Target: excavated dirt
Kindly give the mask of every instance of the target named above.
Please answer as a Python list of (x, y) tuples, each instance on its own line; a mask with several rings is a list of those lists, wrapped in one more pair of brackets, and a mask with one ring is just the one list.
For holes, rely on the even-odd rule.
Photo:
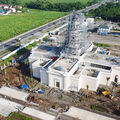
[(1, 71), (0, 74), (0, 86), (5, 85), (11, 85), (17, 87), (25, 83), (22, 81), (24, 81), (21, 73), (20, 70), (19, 70), (15, 67), (11, 67), (7, 68), (5, 71)]
[(0, 115), (0, 120), (7, 120), (5, 117), (1, 116)]
[(35, 94), (30, 94), (30, 96), (26, 99), (30, 102), (33, 102), (37, 104), (39, 104), (39, 109), (43, 111), (46, 111), (46, 109), (52, 108), (60, 112), (64, 111), (67, 107), (68, 109), (68, 105), (64, 104), (59, 102), (60, 103), (53, 101), (52, 101), (49, 99), (41, 98), (39, 95)]

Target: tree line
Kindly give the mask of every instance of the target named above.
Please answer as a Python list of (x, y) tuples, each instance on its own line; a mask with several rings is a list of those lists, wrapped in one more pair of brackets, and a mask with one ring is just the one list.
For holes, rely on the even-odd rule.
[[(89, 2), (86, 4), (84, 4), (80, 2), (68, 2), (70, 3), (64, 2), (65, 3), (60, 2), (54, 3), (56, 2), (52, 2), (49, 0), (36, 0), (32, 1), (29, 1), (22, 6), (33, 9), (48, 10), (56, 11), (60, 11), (67, 12), (73, 10), (79, 10), (85, 7), (85, 6), (89, 6), (98, 2), (98, 1), (102, 1), (100, 0), (93, 0)], [(0, 4), (16, 5), (21, 5), (22, 0), (0, 0)]]
[(97, 9), (93, 10), (92, 9), (89, 13), (89, 15), (100, 17), (105, 20), (107, 20), (115, 22), (120, 22), (120, 3), (115, 4), (111, 2), (109, 3), (108, 3), (105, 5), (103, 5)]
[(20, 5), (21, 1), (19, 0), (0, 0), (0, 4), (1, 4), (14, 5)]
[[(33, 1), (26, 3), (26, 7), (33, 9), (49, 10), (56, 11), (60, 11), (67, 12), (73, 10), (78, 10), (84, 8), (86, 5), (81, 3), (82, 2), (77, 2), (69, 3), (65, 2), (67, 3), (62, 3), (58, 2), (58, 3), (51, 2), (48, 0), (35, 0), (37, 1)], [(87, 3), (87, 7), (88, 6), (92, 5), (93, 4), (98, 2), (99, 1), (101, 0), (94, 0), (92, 1)]]

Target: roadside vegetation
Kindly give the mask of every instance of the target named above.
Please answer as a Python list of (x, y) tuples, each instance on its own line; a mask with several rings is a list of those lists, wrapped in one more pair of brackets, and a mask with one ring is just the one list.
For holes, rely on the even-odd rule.
[(89, 6), (98, 2), (102, 0), (75, 0), (77, 1), (69, 0), (35, 0), (27, 3), (26, 2), (26, 7), (34, 9), (48, 10), (57, 11), (62, 11), (66, 12), (74, 10), (79, 10), (87, 6)]
[[(53, 3), (69, 3), (82, 2), (80, 3), (85, 4), (91, 2), (97, 2), (101, 0), (43, 0), (45, 1)], [(37, 1), (44, 1), (42, 0), (0, 0), (0, 4), (14, 4), (15, 3), (25, 5), (27, 3)]]
[(47, 23), (48, 22), (52, 21), (63, 16), (67, 14), (67, 13), (62, 12), (48, 11), (35, 10), (31, 9), (29, 13), (22, 13), (14, 15), (2, 16), (0, 16), (0, 42), (1, 42), (8, 39), (25, 32), (30, 30), (31, 29), (32, 29)]
[(18, 113), (17, 113), (14, 112), (10, 114), (8, 118), (7, 118), (0, 116), (0, 120), (33, 120), (33, 119), (25, 116)]
[[(94, 0), (48, 0), (49, 2), (54, 3), (72, 3), (77, 2), (86, 3)], [(34, 0), (24, 0), (23, 3), (31, 2), (32, 1), (36, 1)], [(40, 1), (41, 0), (39, 0), (39, 1)]]
[(22, 6), (34, 9), (48, 10), (61, 11), (65, 11), (63, 12), (74, 10), (78, 10), (84, 8), (85, 6), (89, 6), (96, 3), (100, 1), (103, 1), (101, 0), (8, 0), (10, 1), (6, 0), (0, 0), (0, 4), (5, 4), (18, 5), (22, 5)]
[(120, 22), (120, 3), (115, 4), (111, 2), (109, 3), (105, 4), (107, 5), (102, 5), (102, 6), (94, 10), (91, 10), (88, 14), (89, 16), (100, 17), (105, 20), (113, 21), (116, 22)]

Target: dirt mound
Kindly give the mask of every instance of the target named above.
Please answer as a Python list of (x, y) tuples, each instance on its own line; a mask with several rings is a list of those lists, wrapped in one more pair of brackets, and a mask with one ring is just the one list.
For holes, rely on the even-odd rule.
[(1, 116), (0, 115), (0, 120), (7, 120), (5, 117)]
[(0, 74), (0, 86), (5, 85), (10, 85), (18, 87), (19, 86), (23, 84), (24, 82), (23, 83), (23, 78), (21, 73), (20, 70), (19, 70), (15, 67), (11, 67), (7, 68), (5, 71), (1, 71)]

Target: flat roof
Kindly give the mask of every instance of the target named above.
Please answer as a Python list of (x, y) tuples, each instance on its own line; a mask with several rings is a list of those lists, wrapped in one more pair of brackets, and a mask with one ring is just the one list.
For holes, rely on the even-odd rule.
[(45, 53), (51, 52), (52, 53), (59, 53), (59, 48), (55, 46), (42, 45), (41, 45), (35, 49), (35, 51)]
[(70, 108), (67, 112), (63, 113), (68, 116), (70, 116), (74, 118), (76, 118), (82, 120), (116, 120), (116, 119), (101, 115), (96, 113), (81, 109), (74, 107), (70, 107)]
[(23, 101), (26, 101), (26, 99), (29, 95), (29, 94), (22, 91), (19, 91), (19, 90), (7, 87), (4, 87), (4, 86), (0, 88), (0, 94), (10, 97)]
[(48, 62), (44, 67), (47, 71), (48, 69), (48, 67), (52, 65), (55, 61), (52, 60)]
[(80, 74), (83, 69), (82, 67), (78, 67), (78, 69), (72, 74), (76, 76), (80, 75)]
[(28, 107), (26, 107), (22, 112), (31, 116), (38, 118), (42, 120), (55, 120), (56, 117), (47, 113), (41, 111)]
[(95, 63), (102, 64), (103, 66), (103, 64), (107, 66), (108, 65), (112, 65), (110, 66), (115, 65), (116, 65), (120, 66), (120, 58), (115, 56), (108, 55), (104, 55), (95, 53), (93, 54), (94, 53), (90, 53), (86, 55), (83, 59), (87, 62)]
[(73, 66), (77, 63), (78, 60), (76, 59), (66, 58), (62, 58), (58, 60), (52, 67), (53, 69), (63, 72), (69, 72)]
[(43, 66), (47, 64), (50, 60), (51, 59), (40, 59), (36, 61), (33, 63), (33, 66), (38, 66), (36, 67), (40, 66)]
[(0, 98), (0, 115), (5, 116), (3, 117), (8, 117), (11, 112), (18, 112), (19, 108), (20, 110), (23, 109), (23, 106), (17, 103), (7, 100), (6, 99)]
[(50, 46), (46, 46), (48, 45), (44, 46), (46, 45), (41, 45), (37, 47), (32, 49), (31, 53), (30, 58), (35, 58), (36, 59), (37, 58), (38, 59), (42, 57), (45, 58), (50, 58), (52, 56), (59, 56), (60, 53), (59, 48), (60, 47)]
[(97, 78), (98, 74), (99, 74), (99, 70), (97, 70), (93, 68), (87, 68), (82, 71), (82, 75), (84, 75), (92, 77)]

